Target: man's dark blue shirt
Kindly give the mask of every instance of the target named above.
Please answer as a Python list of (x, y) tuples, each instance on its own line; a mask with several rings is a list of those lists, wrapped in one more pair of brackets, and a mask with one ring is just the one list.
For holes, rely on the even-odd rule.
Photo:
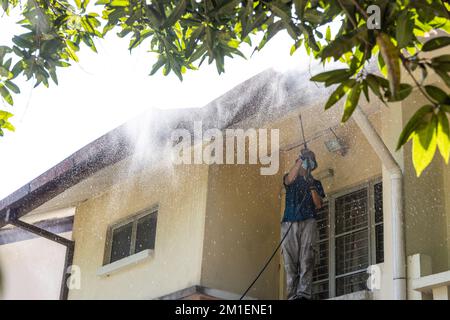
[[(312, 197), (308, 182), (304, 178), (303, 176), (298, 175), (296, 179), (289, 185), (286, 185), (284, 180), (287, 175), (282, 178), (286, 189), (286, 203), (282, 222), (289, 222), (302, 221), (311, 218), (315, 218), (316, 210)], [(313, 183), (319, 195), (324, 199), (325, 195), (321, 182), (319, 180), (313, 179)]]

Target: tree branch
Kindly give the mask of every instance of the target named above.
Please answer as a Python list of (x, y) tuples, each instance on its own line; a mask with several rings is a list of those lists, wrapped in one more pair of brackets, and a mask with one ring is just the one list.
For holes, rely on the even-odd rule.
[(369, 17), (366, 11), (363, 9), (362, 8), (356, 0), (351, 0), (351, 1), (364, 17), (367, 21), (369, 18)]
[(341, 0), (337, 0), (337, 1), (342, 9), (345, 13), (346, 15), (353, 25), (356, 30), (357, 26), (356, 22), (345, 7), (342, 3)]

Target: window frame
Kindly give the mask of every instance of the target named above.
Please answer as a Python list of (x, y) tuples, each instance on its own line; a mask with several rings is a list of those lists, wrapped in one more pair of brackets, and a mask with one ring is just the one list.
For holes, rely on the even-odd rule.
[[(331, 194), (327, 195), (326, 204), (328, 206), (329, 214), (328, 249), (328, 286), (329, 298), (333, 298), (336, 297), (336, 279), (353, 274), (361, 273), (362, 269), (336, 276), (336, 235), (335, 231), (336, 205), (336, 199), (340, 197), (345, 196), (360, 190), (365, 189), (367, 193), (367, 200), (366, 207), (368, 218), (367, 227), (360, 228), (342, 233), (337, 236), (342, 236), (346, 234), (350, 234), (367, 228), (368, 236), (368, 246), (369, 250), (368, 257), (368, 266), (376, 264), (376, 226), (380, 225), (384, 225), (384, 210), (383, 213), (383, 218), (382, 222), (375, 223), (375, 185), (383, 182), (380, 176), (369, 180), (369, 181), (349, 188), (345, 188)], [(319, 284), (327, 281), (326, 279), (321, 279), (323, 280), (314, 281), (313, 284)]]
[[(112, 224), (108, 225), (106, 238), (105, 245), (104, 257), (103, 262), (103, 266), (113, 263), (137, 254), (136, 251), (136, 242), (137, 228), (138, 222), (141, 218), (155, 214), (156, 222), (158, 218), (159, 206), (158, 204), (140, 211), (130, 216), (120, 219)], [(132, 224), (132, 228), (130, 248), (129, 254), (125, 257), (121, 259), (111, 262), (111, 257), (114, 231), (130, 223)], [(155, 229), (155, 239), (156, 235), (157, 226)], [(156, 238), (155, 240), (155, 247), (156, 245)]]

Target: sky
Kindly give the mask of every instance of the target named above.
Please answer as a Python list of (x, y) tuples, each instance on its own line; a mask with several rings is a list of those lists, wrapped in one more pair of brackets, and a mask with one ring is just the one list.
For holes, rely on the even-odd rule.
[[(153, 76), (148, 75), (156, 59), (155, 55), (147, 52), (148, 47), (145, 43), (131, 53), (127, 49), (129, 39), (119, 39), (113, 31), (106, 39), (96, 41), (97, 54), (84, 46), (78, 55), (81, 61), (66, 69), (60, 68), (58, 75), (59, 85), (51, 84), (49, 89), (43, 86), (33, 89), (34, 83), (23, 80), (14, 81), (21, 87), (22, 92), (14, 97), (15, 103), (13, 108), (0, 101), (0, 109), (7, 110), (15, 114), (11, 121), (16, 128), (14, 133), (6, 132), (5, 137), (0, 138), (0, 167), (2, 171), (2, 178), (0, 184), (0, 200), (33, 179), (90, 142), (130, 119), (151, 108), (183, 108), (202, 107), (208, 103), (247, 79), (269, 68), (284, 71), (291, 69), (306, 70), (310, 61), (303, 50), (298, 50), (292, 57), (289, 53), (292, 41), (286, 33), (281, 33), (271, 40), (261, 52), (257, 53), (247, 60), (241, 58), (225, 59), (225, 74), (218, 75), (214, 63), (210, 65), (205, 64), (197, 71), (188, 71), (181, 83), (173, 73), (166, 77), (160, 72)], [(12, 17), (1, 16), (0, 21), (0, 45), (10, 45), (12, 36), (23, 32)], [(244, 48), (243, 52), (248, 56), (251, 52), (250, 48)]]

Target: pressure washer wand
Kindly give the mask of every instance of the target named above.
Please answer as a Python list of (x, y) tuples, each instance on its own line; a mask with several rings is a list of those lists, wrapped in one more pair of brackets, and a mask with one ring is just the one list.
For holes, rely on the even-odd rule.
[[(307, 146), (306, 138), (305, 137), (303, 123), (302, 119), (301, 114), (299, 114), (299, 118), (301, 129), (301, 130), (303, 141), (304, 148), (301, 151), (301, 155), (303, 156), (308, 153), (306, 152), (309, 150)], [(311, 168), (308, 166), (306, 169), (306, 180), (310, 181), (312, 180), (311, 173)]]
[(301, 114), (299, 114), (299, 120), (300, 122), (302, 135), (304, 148), (307, 149), (308, 149), (307, 147), (307, 143), (305, 138), (303, 124)]

